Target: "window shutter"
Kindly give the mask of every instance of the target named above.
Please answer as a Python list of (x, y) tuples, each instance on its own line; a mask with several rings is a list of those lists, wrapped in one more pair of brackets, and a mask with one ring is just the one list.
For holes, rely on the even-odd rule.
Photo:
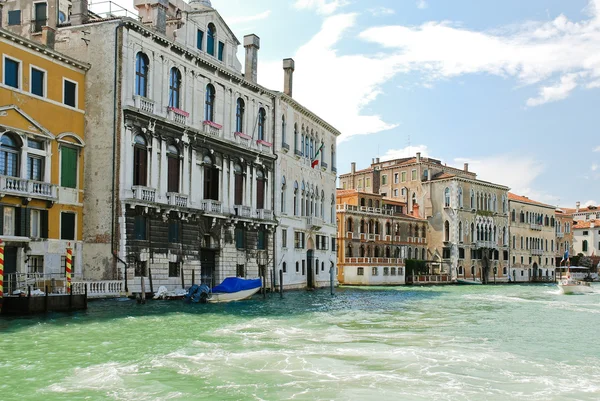
[(30, 209), (23, 207), (16, 209), (17, 216), (17, 220), (19, 224), (18, 230), (16, 230), (16, 234), (20, 236), (27, 237), (30, 235)]
[(179, 157), (168, 157), (168, 192), (175, 192), (175, 193), (179, 192)]
[(264, 180), (257, 179), (257, 209), (264, 209), (264, 194), (265, 184)]
[(241, 174), (235, 174), (235, 197), (234, 201), (235, 205), (242, 205), (243, 197), (243, 175)]
[(43, 238), (48, 238), (48, 210), (44, 210), (40, 211), (40, 237)]
[(0, 234), (4, 234), (4, 214), (4, 206), (0, 206)]
[(215, 167), (211, 168), (211, 197), (210, 199), (214, 200), (218, 200), (219, 188), (219, 170)]
[(77, 188), (77, 149), (72, 148), (63, 146), (61, 148), (61, 186), (71, 188)]

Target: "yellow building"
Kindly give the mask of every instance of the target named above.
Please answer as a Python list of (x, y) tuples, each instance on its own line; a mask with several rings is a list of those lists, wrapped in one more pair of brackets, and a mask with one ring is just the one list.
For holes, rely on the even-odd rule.
[(2, 57), (0, 68), (0, 238), (5, 243), (5, 292), (23, 286), (25, 274), (15, 275), (10, 273), (44, 273), (59, 276), (64, 275), (66, 249), (70, 244), (74, 253), (73, 269), (75, 274), (81, 273), (83, 183), (85, 114), (84, 109), (85, 74), (89, 67), (49, 48), (0, 29), (0, 50)]

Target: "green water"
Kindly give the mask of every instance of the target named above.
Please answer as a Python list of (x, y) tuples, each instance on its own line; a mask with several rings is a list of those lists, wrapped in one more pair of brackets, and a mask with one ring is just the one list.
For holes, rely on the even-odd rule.
[(334, 298), (327, 291), (287, 292), (285, 296), (219, 305), (186, 305), (177, 301), (159, 301), (140, 306), (131, 301), (101, 301), (89, 303), (89, 311), (73, 314), (59, 314), (38, 318), (0, 320), (0, 400), (372, 400), (600, 400), (600, 349), (596, 342), (600, 328), (600, 285), (594, 294), (582, 296), (561, 296), (554, 286), (450, 286), (434, 288), (338, 289)]

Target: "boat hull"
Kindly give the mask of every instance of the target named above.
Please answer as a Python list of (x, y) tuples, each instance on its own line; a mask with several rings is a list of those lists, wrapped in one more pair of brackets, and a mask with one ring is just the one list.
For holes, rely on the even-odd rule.
[(260, 286), (252, 289), (244, 290), (232, 293), (211, 293), (210, 297), (207, 300), (207, 302), (212, 303), (219, 303), (235, 301), (243, 300), (249, 298), (255, 294), (260, 290)]
[(461, 279), (457, 279), (456, 282), (461, 285), (482, 285), (482, 282), (473, 280)]
[(590, 285), (572, 284), (559, 284), (558, 286), (563, 294), (587, 294), (593, 292), (593, 290)]

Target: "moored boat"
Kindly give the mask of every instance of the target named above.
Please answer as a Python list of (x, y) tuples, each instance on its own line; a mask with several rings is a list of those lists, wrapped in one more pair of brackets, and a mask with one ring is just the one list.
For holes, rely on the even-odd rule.
[(482, 282), (477, 280), (473, 280), (463, 279), (458, 278), (456, 281), (457, 284), (466, 285), (482, 285)]
[(262, 286), (262, 282), (260, 278), (256, 279), (246, 279), (234, 277), (228, 277), (220, 284), (212, 288), (211, 292), (206, 302), (213, 303), (228, 302), (241, 300), (249, 298), (258, 292)]

